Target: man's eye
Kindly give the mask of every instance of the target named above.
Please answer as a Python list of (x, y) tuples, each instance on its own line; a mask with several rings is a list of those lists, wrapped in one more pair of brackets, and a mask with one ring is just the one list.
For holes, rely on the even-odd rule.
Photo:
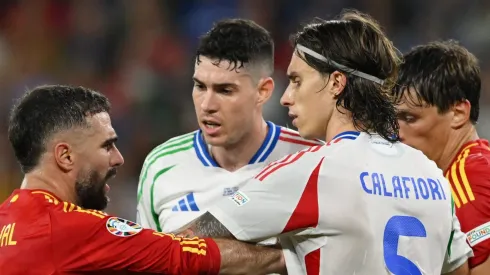
[(413, 123), (418, 119), (414, 116), (409, 114), (402, 114), (404, 115), (399, 115), (399, 120), (403, 121), (407, 123)]
[(292, 79), (291, 81), (290, 79), (290, 83), (296, 86), (298, 86), (302, 83), (300, 81), (296, 79)]
[(232, 92), (232, 90), (230, 89), (222, 89), (221, 88), (220, 93), (225, 94), (231, 94)]
[(205, 86), (201, 84), (197, 83), (195, 83), (194, 86), (196, 88), (199, 90), (205, 90)]

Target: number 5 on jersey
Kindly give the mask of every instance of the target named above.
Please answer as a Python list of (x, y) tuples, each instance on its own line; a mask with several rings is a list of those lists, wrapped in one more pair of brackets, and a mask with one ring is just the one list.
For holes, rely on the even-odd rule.
[(383, 240), (384, 258), (388, 270), (395, 275), (420, 275), (422, 274), (419, 268), (411, 261), (405, 257), (398, 255), (398, 245), (400, 236), (415, 237), (426, 237), (426, 229), (420, 220), (411, 216), (394, 216), (390, 218), (385, 227)]

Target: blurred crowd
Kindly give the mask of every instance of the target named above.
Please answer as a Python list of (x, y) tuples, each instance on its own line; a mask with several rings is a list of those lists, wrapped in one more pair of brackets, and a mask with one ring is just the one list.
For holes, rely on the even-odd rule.
[(490, 137), (490, 36), (487, 29), (490, 24), (490, 1), (466, 0), (398, 1), (386, 0), (140, 0), (0, 0), (0, 143), (0, 200), (4, 199), (13, 189), (19, 187), (22, 177), (7, 138), (8, 113), (15, 99), (27, 89), (40, 84), (62, 84), (83, 85), (97, 90), (109, 97), (113, 106), (112, 117), (114, 126), (120, 137), (118, 146), (125, 158), (125, 164), (112, 182), (110, 212), (135, 220), (137, 183), (141, 167), (147, 152), (170, 137), (194, 130), (197, 126), (191, 98), (194, 52), (198, 37), (209, 29), (215, 21), (223, 18), (240, 17), (254, 20), (272, 33), (276, 44), (276, 90), (265, 111), (266, 118), (282, 125), (288, 125), (287, 111), (279, 105), (279, 98), (287, 83), (285, 73), (292, 51), (288, 40), (289, 34), (315, 17), (329, 18), (345, 8), (355, 8), (368, 13), (378, 20), (402, 52), (418, 44), (433, 40), (453, 38), (458, 40), (479, 58), (482, 69), (483, 86), (479, 130), (483, 137)]

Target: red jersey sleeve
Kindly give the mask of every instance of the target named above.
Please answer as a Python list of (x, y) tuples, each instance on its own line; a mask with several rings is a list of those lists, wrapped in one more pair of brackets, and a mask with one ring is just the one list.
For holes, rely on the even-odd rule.
[(466, 153), (457, 161), (453, 164), (447, 172), (447, 177), (451, 184), (453, 198), (456, 206), (456, 214), (461, 224), (462, 231), (466, 233), (468, 243), (472, 248), (475, 256), (469, 259), (470, 268), (472, 268), (484, 262), (490, 254), (490, 156), (490, 152), (488, 153), (479, 151), (472, 154)]
[(57, 269), (61, 271), (122, 271), (173, 274), (218, 274), (221, 260), (219, 250), (215, 242), (210, 239), (185, 239), (147, 229), (143, 229), (136, 223), (117, 217), (106, 216), (103, 212), (91, 210), (85, 210), (65, 202), (62, 211), (51, 211), (51, 236), (54, 262), (58, 265)]

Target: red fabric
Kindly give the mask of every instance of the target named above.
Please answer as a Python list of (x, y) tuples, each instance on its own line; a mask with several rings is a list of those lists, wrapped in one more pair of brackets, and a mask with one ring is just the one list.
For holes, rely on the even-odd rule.
[(468, 242), (472, 247), (475, 256), (469, 259), (470, 269), (484, 262), (490, 254), (490, 230), (488, 233), (489, 238), (485, 240), (475, 244), (475, 239), (471, 237), (472, 230), (486, 224), (490, 225), (490, 148), (487, 140), (479, 139), (463, 145), (445, 174), (451, 185), (453, 197), (456, 207), (456, 214), (461, 224), (461, 230), (469, 235)]
[[(40, 190), (16, 190), (0, 207), (0, 230), (4, 231), (0, 237), (0, 270), (6, 274), (78, 274), (78, 272), (89, 272), (89, 274), (132, 274), (138, 272), (147, 273), (181, 274), (218, 274), (221, 260), (219, 250), (215, 242), (210, 239), (183, 239), (145, 229), (139, 230), (139, 225), (107, 215), (100, 211), (82, 209), (74, 205), (60, 200), (48, 192)], [(128, 233), (117, 226), (128, 226), (134, 233)], [(5, 230), (9, 224), (12, 229)]]

